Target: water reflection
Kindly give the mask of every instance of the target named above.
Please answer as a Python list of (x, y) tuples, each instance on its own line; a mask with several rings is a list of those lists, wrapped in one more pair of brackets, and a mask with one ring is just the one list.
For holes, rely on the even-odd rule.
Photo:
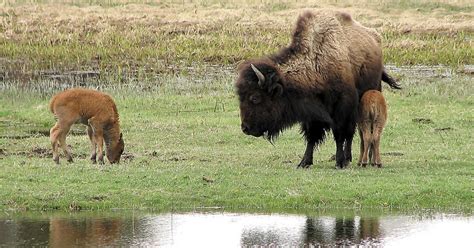
[(49, 245), (55, 247), (68, 247), (72, 245), (84, 247), (89, 244), (93, 244), (99, 246), (109, 246), (114, 244), (116, 240), (120, 239), (122, 232), (123, 221), (116, 218), (110, 219), (92, 219), (76, 220), (72, 221), (68, 219), (50, 219), (49, 241)]
[(271, 246), (372, 245), (395, 246), (404, 246), (418, 244), (425, 247), (427, 244), (466, 245), (470, 244), (468, 231), (474, 228), (474, 217), (439, 215), (423, 218), (407, 216), (366, 217), (362, 216), (341, 216), (337, 217), (325, 216), (275, 215), (216, 213), (154, 214), (135, 213), (95, 214), (81, 213), (70, 215), (13, 216), (0, 216), (0, 246), (44, 246), (59, 247), (82, 246), (144, 246), (207, 247)]

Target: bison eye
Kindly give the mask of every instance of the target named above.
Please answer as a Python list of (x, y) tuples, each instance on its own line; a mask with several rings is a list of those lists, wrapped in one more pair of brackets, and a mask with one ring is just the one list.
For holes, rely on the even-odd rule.
[(250, 100), (253, 104), (257, 104), (261, 102), (261, 97), (258, 95), (252, 95), (250, 96)]

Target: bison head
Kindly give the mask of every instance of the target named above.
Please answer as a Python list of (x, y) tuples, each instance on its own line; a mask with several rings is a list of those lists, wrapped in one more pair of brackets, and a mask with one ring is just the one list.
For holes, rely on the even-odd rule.
[(273, 65), (269, 63), (248, 63), (241, 66), (238, 79), (236, 83), (237, 93), (239, 97), (240, 108), (241, 126), (242, 131), (248, 135), (252, 135), (256, 137), (264, 136), (270, 140), (278, 135), (283, 128), (285, 123), (284, 118), (284, 87), (281, 75), (278, 69)]

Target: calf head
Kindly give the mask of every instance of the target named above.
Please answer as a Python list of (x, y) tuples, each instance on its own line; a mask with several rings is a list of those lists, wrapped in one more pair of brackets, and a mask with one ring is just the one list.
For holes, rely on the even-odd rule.
[(113, 142), (109, 148), (108, 146), (107, 153), (107, 157), (109, 161), (111, 164), (120, 162), (120, 158), (124, 150), (124, 143), (122, 135), (122, 133), (120, 133), (120, 136), (118, 142)]
[(237, 93), (239, 97), (241, 124), (241, 129), (245, 134), (259, 137), (265, 135), (269, 140), (277, 136), (284, 126), (284, 118), (285, 114), (284, 103), (284, 87), (281, 75), (278, 69), (273, 65), (269, 63), (250, 63), (241, 66), (238, 79), (236, 83)]

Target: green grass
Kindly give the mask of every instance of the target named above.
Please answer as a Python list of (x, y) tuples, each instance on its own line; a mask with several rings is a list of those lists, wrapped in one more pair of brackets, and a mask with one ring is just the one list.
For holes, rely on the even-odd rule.
[[(241, 134), (238, 106), (232, 85), (235, 75), (221, 74), (213, 78), (164, 77), (158, 86), (150, 89), (144, 84), (105, 87), (104, 91), (111, 93), (118, 104), (126, 148), (126, 158), (118, 165), (91, 165), (88, 160), (89, 142), (82, 126), (76, 126), (72, 132), (84, 135), (69, 135), (68, 142), (72, 147), (75, 162), (69, 165), (62, 156), (60, 167), (54, 164), (51, 157), (49, 139), (43, 135), (55, 122), (46, 105), (53, 90), (47, 90), (47, 83), (37, 82), (38, 89), (22, 90), (13, 85), (4, 86), (0, 96), (1, 113), (0, 118), (0, 209), (67, 209), (71, 206), (78, 206), (82, 209), (143, 208), (166, 210), (189, 209), (200, 207), (223, 207), (227, 209), (270, 209), (361, 208), (414, 210), (429, 209), (472, 212), (473, 144), (474, 122), (472, 77), (457, 75), (445, 78), (419, 76), (418, 72), (411, 74), (399, 72), (404, 91), (384, 91), (389, 105), (389, 118), (382, 140), (382, 160), (386, 166), (382, 169), (357, 167), (354, 162), (347, 170), (336, 170), (330, 158), (336, 150), (331, 135), (315, 155), (315, 164), (308, 170), (295, 169), (304, 150), (304, 142), (296, 127), (285, 132), (274, 146), (263, 140)], [(354, 142), (353, 157), (358, 158), (358, 137)], [(22, 139), (5, 138), (22, 135)]]

